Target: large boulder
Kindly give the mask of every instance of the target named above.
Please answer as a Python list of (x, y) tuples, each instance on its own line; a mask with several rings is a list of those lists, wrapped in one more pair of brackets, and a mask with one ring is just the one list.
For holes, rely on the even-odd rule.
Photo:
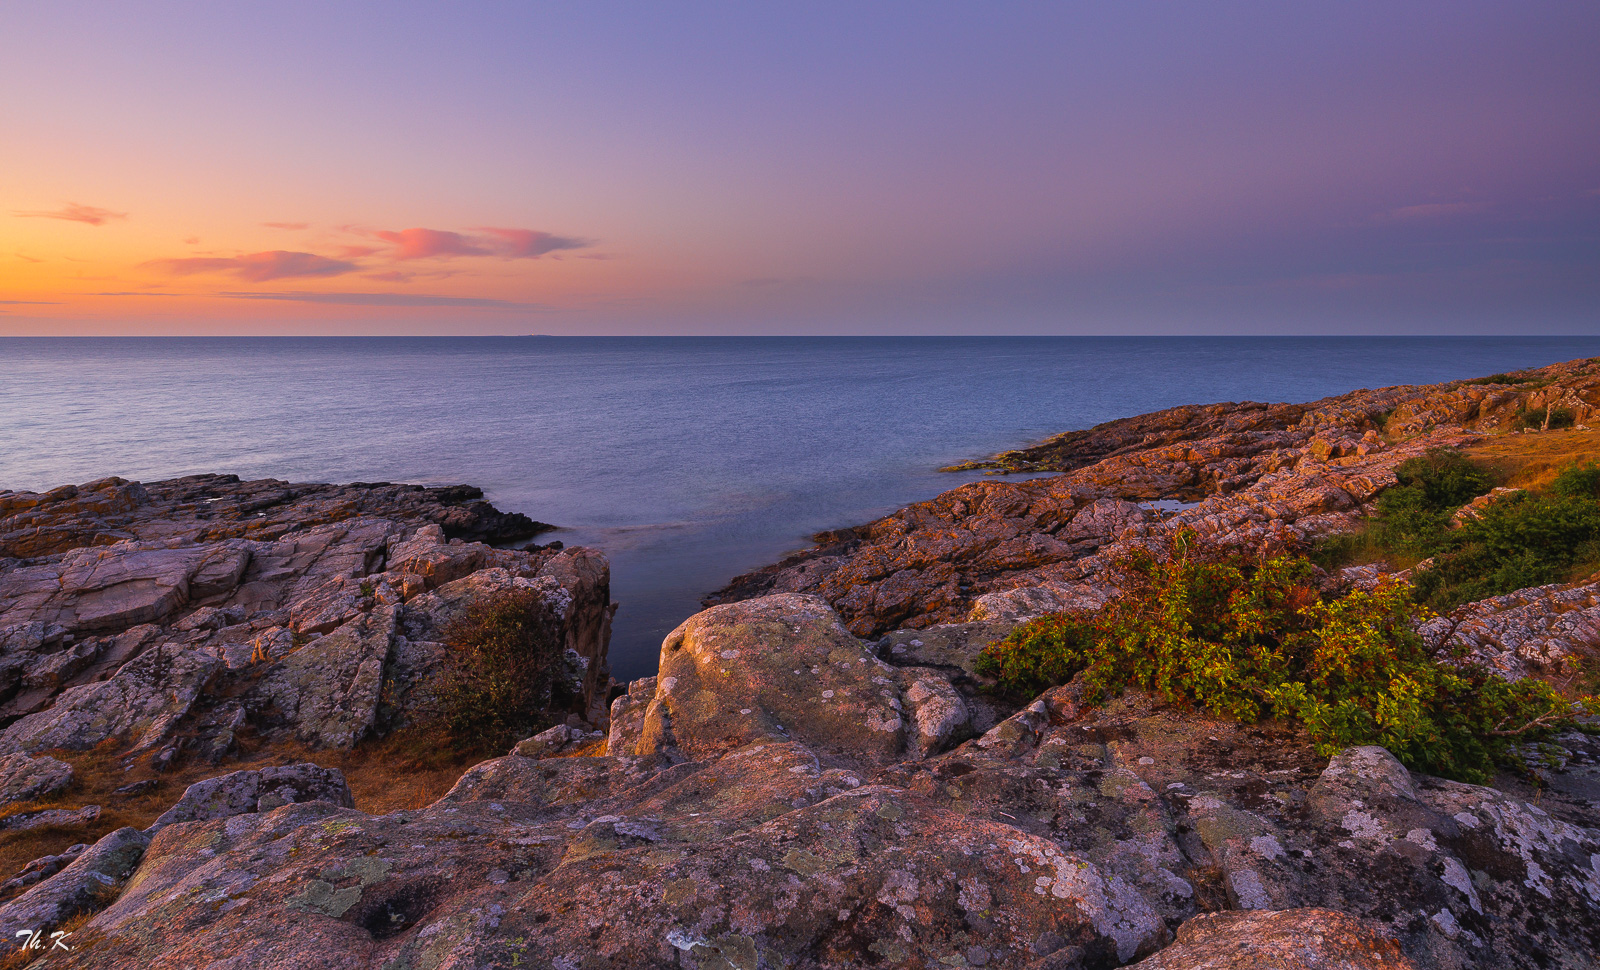
[(1399, 946), (1380, 924), (1327, 909), (1308, 909), (1200, 914), (1178, 929), (1176, 944), (1135, 965), (1141, 970), (1415, 970), (1416, 965), (1402, 954)]
[(656, 691), (645, 720), (636, 754), (644, 754), (674, 746), (693, 758), (710, 757), (760, 740), (796, 740), (827, 756), (850, 762), (887, 763), (904, 750), (907, 729), (901, 697), (891, 668), (842, 627), (834, 610), (818, 597), (779, 594), (707, 610), (685, 621), (663, 642)]

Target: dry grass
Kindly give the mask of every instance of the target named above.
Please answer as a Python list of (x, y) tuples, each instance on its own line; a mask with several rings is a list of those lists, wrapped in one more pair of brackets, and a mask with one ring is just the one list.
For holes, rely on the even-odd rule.
[(481, 761), (505, 752), (462, 752), (452, 748), (443, 736), (427, 730), (408, 729), (381, 740), (362, 745), (350, 752), (308, 752), (305, 760), (340, 769), (345, 775), (358, 809), (373, 814), (426, 807), (447, 792), (466, 769)]
[[(358, 809), (373, 814), (426, 807), (448, 791), (466, 768), (498, 753), (457, 752), (438, 733), (413, 729), (362, 745), (352, 752), (312, 750), (296, 744), (263, 745), (241, 736), (239, 756), (215, 765), (181, 760), (164, 773), (153, 772), (146, 757), (130, 758), (126, 743), (110, 742), (85, 752), (55, 750), (45, 753), (74, 766), (74, 778), (66, 790), (48, 799), (10, 806), (0, 811), (0, 817), (40, 809), (74, 809), (89, 805), (101, 805), (101, 816), (91, 825), (68, 828), (49, 826), (28, 831), (0, 832), (0, 882), (14, 877), (30, 860), (59, 853), (75, 843), (89, 843), (125, 825), (144, 829), (181, 797), (185, 789), (195, 782), (234, 771), (308, 762), (343, 771)], [(136, 794), (117, 794), (115, 790), (145, 780), (155, 784)], [(0, 903), (19, 893), (0, 894)]]
[(1572, 464), (1590, 461), (1600, 462), (1600, 431), (1555, 430), (1535, 433), (1512, 433), (1493, 436), (1467, 447), (1469, 456), (1489, 467), (1503, 485), (1539, 491), (1547, 488), (1562, 469)]

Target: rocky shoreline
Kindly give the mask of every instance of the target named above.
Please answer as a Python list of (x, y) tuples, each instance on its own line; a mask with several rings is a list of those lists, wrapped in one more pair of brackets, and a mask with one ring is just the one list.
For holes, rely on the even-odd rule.
[[(735, 580), (664, 640), (658, 675), (614, 689), (605, 660), (612, 605), (605, 557), (592, 550), (503, 546), (538, 534), (539, 523), (495, 510), (471, 487), (294, 485), (205, 475), (145, 485), (114, 479), (42, 493), (0, 493), (0, 827), (33, 825), (56, 842), (0, 889), (0, 931), (69, 929), (72, 949), (40, 952), (37, 967), (552, 967), (556, 968), (1115, 967), (1585, 967), (1600, 959), (1600, 743), (1577, 731), (1553, 739), (1540, 780), (1506, 775), (1489, 788), (1415, 775), (1377, 746), (1322, 757), (1292, 724), (1240, 724), (1166, 706), (1138, 693), (1095, 707), (1070, 683), (1018, 705), (990, 691), (973, 663), (982, 647), (1034, 615), (1104, 603), (1111, 559), (1177, 524), (1234, 544), (1292, 543), (1353, 528), (1406, 460), (1439, 446), (1486, 450), (1529, 416), (1559, 408), (1581, 427), (1600, 414), (1600, 361), (1577, 361), (1485, 381), (1358, 391), (1306, 405), (1208, 404), (1124, 419), (990, 459), (986, 468), (1062, 472), (1047, 480), (975, 482), (868, 524), (817, 536), (817, 547)], [(574, 700), (565, 722), (465, 771), (443, 797), (419, 807), (367, 812), (325, 755), (361, 750), (421, 720), (449, 619), (509, 589), (535, 589), (559, 612)], [(1593, 663), (1600, 646), (1600, 581), (1518, 591), (1467, 606), (1424, 634), (1460, 642), (1506, 677), (1564, 677)], [(103, 763), (152, 780), (181, 769), (203, 776), (147, 823), (74, 839), (117, 805), (74, 804), (83, 772)], [(1371, 582), (1382, 564), (1327, 577), (1331, 585)]]

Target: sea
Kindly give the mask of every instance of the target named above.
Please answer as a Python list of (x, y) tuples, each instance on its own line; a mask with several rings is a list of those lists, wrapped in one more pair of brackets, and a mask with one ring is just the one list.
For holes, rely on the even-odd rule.
[(937, 469), (1119, 417), (1187, 403), (1310, 400), (1359, 388), (1466, 378), (1600, 354), (1600, 336), (1418, 338), (1103, 337), (619, 338), (0, 338), (0, 489), (37, 490), (114, 475), (144, 481), (212, 472), (300, 481), (379, 481), (477, 484), (496, 505), (560, 527), (537, 540), (598, 547), (610, 557), (617, 614), (610, 653), (615, 675), (624, 680), (655, 673), (660, 640), (730, 578), (806, 546), (812, 532), (865, 522), (980, 476)]

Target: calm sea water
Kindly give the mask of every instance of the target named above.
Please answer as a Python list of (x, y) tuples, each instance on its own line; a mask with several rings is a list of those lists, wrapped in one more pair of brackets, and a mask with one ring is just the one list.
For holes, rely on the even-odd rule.
[(0, 339), (0, 488), (39, 489), (114, 475), (145, 481), (207, 471), (304, 481), (396, 481), (479, 484), (496, 504), (563, 527), (545, 538), (601, 547), (613, 563), (613, 596), (621, 602), (611, 654), (619, 678), (654, 673), (659, 642), (709, 592), (735, 575), (804, 545), (812, 531), (862, 522), (976, 477), (936, 473), (935, 468), (1113, 418), (1179, 404), (1232, 400), (1304, 401), (1361, 387), (1446, 380), (1600, 354), (1600, 337), (1576, 338), (652, 338)]

